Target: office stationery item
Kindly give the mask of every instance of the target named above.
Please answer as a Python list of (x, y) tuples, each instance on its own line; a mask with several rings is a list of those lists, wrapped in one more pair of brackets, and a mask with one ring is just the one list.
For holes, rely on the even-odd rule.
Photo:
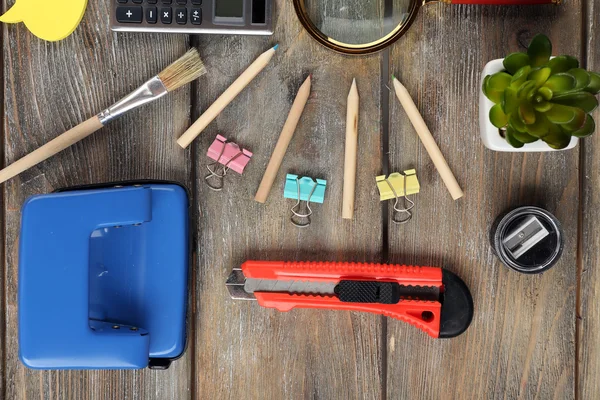
[(552, 45), (549, 38), (540, 33), (531, 40), (526, 53), (520, 52), (509, 54), (504, 60), (496, 60), (486, 65), (482, 78), (482, 91), (480, 95), (480, 121), (481, 137), (487, 148), (499, 151), (525, 151), (529, 152), (563, 150), (575, 147), (579, 138), (587, 137), (595, 131), (596, 126), (592, 113), (599, 106), (596, 96), (600, 91), (600, 74), (579, 68), (579, 62), (575, 57), (564, 55), (552, 58)]
[[(394, 42), (405, 33), (416, 18), (421, 5), (434, 2), (438, 4), (436, 0), (375, 0), (366, 2), (357, 0), (344, 1), (340, 0), (323, 1), (317, 0), (293, 0), (294, 8), (300, 22), (310, 35), (318, 42), (328, 48), (346, 54), (366, 54), (382, 50)], [(442, 0), (442, 2), (452, 4), (510, 5), (541, 4), (560, 3), (562, 0)]]
[(543, 272), (555, 265), (561, 257), (564, 246), (564, 233), (560, 223), (554, 215), (542, 208), (531, 206), (523, 206), (512, 210), (499, 216), (490, 229), (490, 242), (494, 252), (503, 264), (516, 271), (528, 274), (535, 274)]
[(166, 182), (143, 181), (72, 188), (49, 194), (31, 197), (23, 204), (19, 250), (19, 291), (18, 295), (19, 355), (24, 365), (36, 369), (131, 369), (142, 368), (165, 369), (185, 351), (189, 261), (191, 256), (188, 194), (182, 186)]
[(420, 139), (428, 153), (453, 199), (456, 200), (463, 196), (463, 192), (455, 178), (433, 137), (406, 88), (402, 85), (396, 77), (392, 76), (394, 86), (396, 95), (410, 120), (416, 131)]
[(293, 103), (274, 150), (272, 154), (262, 179), (254, 200), (260, 203), (265, 203), (280, 167), (290, 142), (292, 138), (309, 96), (311, 87), (311, 76), (310, 74), (300, 87)]
[(268, 64), (279, 45), (276, 45), (260, 55), (219, 97), (186, 131), (176, 142), (185, 149), (221, 112)]
[[(377, 186), (380, 194), (380, 201), (395, 199), (393, 207), (395, 212), (392, 217), (392, 221), (397, 224), (402, 224), (408, 222), (412, 217), (411, 211), (415, 204), (412, 200), (408, 198), (408, 195), (415, 194), (420, 191), (420, 186), (415, 169), (404, 171), (404, 174), (397, 172), (393, 173), (388, 176), (382, 175), (376, 177)], [(404, 208), (400, 208), (399, 203), (401, 198), (404, 198)], [(406, 216), (402, 218), (398, 216), (403, 214)]]
[(72, 33), (77, 27), (83, 18), (87, 5), (87, 0), (63, 0), (59, 1), (37, 0), (17, 0), (11, 8), (4, 14), (0, 17), (0, 21), (6, 23), (18, 23), (23, 22), (29, 31), (39, 38), (48, 41), (56, 41), (64, 39)]
[(109, 122), (130, 111), (142, 105), (153, 101), (203, 75), (206, 71), (197, 50), (191, 49), (183, 56), (133, 92), (102, 112), (64, 133), (0, 171), (0, 183), (5, 181), (15, 176), (54, 155), (83, 139), (101, 128)]
[(347, 99), (346, 131), (345, 140), (345, 154), (344, 171), (343, 192), (342, 219), (352, 219), (354, 214), (355, 189), (356, 179), (357, 146), (358, 144), (358, 121), (359, 97), (355, 79), (353, 79), (351, 87)]
[[(225, 176), (230, 169), (241, 175), (253, 154), (249, 151), (245, 149), (241, 149), (236, 143), (229, 141), (221, 135), (217, 135), (217, 137), (209, 148), (206, 155), (215, 161), (207, 165), (209, 174), (205, 176), (205, 183), (213, 190), (218, 191), (222, 191)], [(215, 178), (219, 183), (216, 185), (210, 183), (211, 178)]]
[(148, 32), (195, 34), (232, 34), (255, 35), (271, 35), (273, 31), (273, 20), (272, 16), (274, 4), (273, 0), (128, 0), (112, 0), (111, 29), (115, 31)]
[[(284, 198), (295, 199), (296, 203), (291, 210), (292, 212), (291, 223), (298, 227), (306, 227), (310, 225), (311, 221), (312, 210), (309, 203), (313, 202), (322, 204), (324, 201), (325, 192), (327, 181), (322, 179), (316, 179), (316, 181), (309, 177), (304, 177), (300, 178), (296, 175), (292, 174), (287, 174), (284, 189)], [(300, 211), (302, 201), (305, 201), (308, 212), (303, 214)], [(295, 219), (306, 219), (306, 223), (299, 222)]]
[(295, 308), (304, 308), (369, 312), (401, 320), (421, 329), (433, 338), (450, 338), (458, 336), (468, 328), (473, 316), (473, 301), (468, 288), (460, 278), (451, 272), (443, 268), (346, 262), (294, 262), (272, 261), (247, 261), (239, 268), (234, 268), (226, 283), (232, 299), (257, 300), (259, 305), (281, 311), (289, 311)]

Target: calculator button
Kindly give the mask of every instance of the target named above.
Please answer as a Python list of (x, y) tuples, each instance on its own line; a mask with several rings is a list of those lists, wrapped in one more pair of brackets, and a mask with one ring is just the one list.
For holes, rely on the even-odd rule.
[(187, 9), (185, 8), (177, 8), (175, 11), (176, 22), (179, 24), (186, 24), (187, 22)]
[(172, 0), (162, 0), (162, 4), (171, 4), (172, 2)]
[(132, 3), (140, 4), (144, 1), (142, 0), (131, 0), (134, 2)]
[(194, 5), (202, 5), (202, 0), (191, 0), (191, 3)]
[(157, 23), (157, 8), (155, 7), (150, 7), (146, 8), (146, 21), (151, 24), (153, 24)]
[(193, 25), (200, 25), (202, 22), (202, 9), (200, 8), (191, 8), (190, 13), (190, 19)]
[(142, 7), (136, 6), (130, 6), (132, 7), (124, 6), (119, 6), (116, 10), (116, 18), (119, 23), (141, 23), (143, 14)]
[(150, 4), (157, 4), (157, 0), (147, 0), (147, 3)]
[(117, 2), (123, 4), (127, 3), (127, 0), (117, 0)]
[(187, 4), (187, 0), (176, 0), (177, 2), (177, 4), (183, 5)]
[(162, 23), (165, 24), (171, 24), (172, 20), (172, 9), (169, 7), (162, 7), (161, 10), (160, 18)]

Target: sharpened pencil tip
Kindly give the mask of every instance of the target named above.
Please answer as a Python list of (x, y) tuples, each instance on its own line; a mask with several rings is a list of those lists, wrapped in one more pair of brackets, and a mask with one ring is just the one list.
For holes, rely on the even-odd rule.
[(395, 80), (396, 78), (394, 74), (392, 74), (392, 80)]
[(276, 44), (273, 48), (273, 50), (277, 50), (279, 46), (279, 44)]

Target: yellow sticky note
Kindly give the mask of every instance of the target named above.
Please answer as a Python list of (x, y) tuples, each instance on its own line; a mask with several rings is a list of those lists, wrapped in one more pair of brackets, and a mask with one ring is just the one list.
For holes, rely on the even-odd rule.
[(87, 4), (87, 0), (18, 0), (4, 15), (0, 16), (0, 21), (7, 23), (16, 23), (23, 22), (32, 34), (47, 41), (56, 41), (64, 39), (68, 36), (76, 29), (84, 15)]

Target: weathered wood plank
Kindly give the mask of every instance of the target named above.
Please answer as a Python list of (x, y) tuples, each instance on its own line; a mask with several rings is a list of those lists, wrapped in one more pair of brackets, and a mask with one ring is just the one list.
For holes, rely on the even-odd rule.
[[(262, 308), (254, 302), (231, 301), (224, 283), (232, 268), (249, 259), (379, 261), (382, 247), (381, 215), (374, 179), (380, 168), (379, 56), (346, 58), (317, 45), (299, 25), (290, 2), (277, 1), (277, 27), (273, 38), (200, 37), (200, 47), (209, 71), (206, 78), (199, 86), (199, 107), (202, 111), (264, 50), (278, 42), (280, 47), (271, 63), (207, 129), (196, 141), (199, 223), (197, 299), (197, 398), (262, 398), (266, 399), (341, 398), (380, 398), (382, 380), (381, 325), (379, 316), (347, 312), (299, 310), (284, 313)], [(262, 205), (252, 200), (298, 88), (309, 73), (313, 74), (312, 92), (267, 203)], [(361, 99), (359, 122), (359, 147), (355, 218), (353, 222), (341, 219), (346, 100), (352, 80), (356, 75)], [(224, 190), (219, 193), (210, 191), (204, 184), (206, 152), (218, 132), (255, 152), (242, 177), (230, 171)], [(289, 221), (293, 200), (283, 199), (283, 188), (286, 172), (328, 179), (324, 205), (313, 204), (313, 225), (304, 229), (295, 228)]]
[[(176, 145), (175, 140), (189, 123), (190, 103), (190, 88), (179, 91), (140, 111), (134, 112), (67, 150), (10, 181), (3, 187), (6, 213), (3, 241), (6, 247), (5, 315), (6, 321), (6, 399), (37, 398), (86, 399), (120, 398), (125, 399), (184, 399), (190, 397), (192, 356), (191, 351), (167, 371), (98, 371), (44, 372), (27, 370), (18, 360), (17, 321), (17, 287), (18, 241), (20, 225), (20, 207), (27, 196), (47, 192), (64, 186), (143, 178), (169, 179), (190, 185), (190, 156)], [(72, 36), (58, 43), (46, 43), (32, 36), (22, 25), (5, 27), (4, 48), (4, 85), (6, 92), (5, 111), (4, 164), (12, 162), (114, 102), (183, 54), (187, 47), (187, 37), (109, 33), (108, 20), (110, 0), (90, 2), (82, 24)]]
[[(579, 399), (596, 398), (600, 392), (600, 383), (598, 379), (600, 375), (600, 337), (598, 333), (600, 328), (600, 305), (598, 301), (598, 294), (600, 290), (600, 272), (597, 268), (600, 258), (598, 251), (600, 247), (600, 230), (598, 226), (598, 216), (597, 209), (600, 204), (600, 194), (597, 190), (600, 186), (600, 178), (597, 172), (600, 165), (600, 141), (598, 129), (594, 135), (585, 139), (583, 147), (583, 161), (581, 166), (582, 182), (582, 194), (580, 254), (578, 262), (580, 285), (580, 296), (578, 322), (579, 329), (578, 342), (578, 395)], [(582, 21), (586, 24), (584, 41), (587, 49), (587, 69), (598, 72), (600, 68), (600, 53), (598, 49), (600, 42), (597, 35), (597, 27), (600, 22), (600, 3), (596, 1), (585, 2), (587, 20)], [(600, 121), (600, 111), (593, 113), (597, 126)]]
[[(580, 55), (581, 1), (570, 1), (561, 6), (506, 7), (452, 6), (433, 4), (423, 7), (413, 28), (394, 46), (391, 71), (407, 86), (465, 192), (465, 198), (453, 202), (397, 100), (392, 98), (390, 160), (393, 171), (415, 165), (423, 188), (415, 198), (417, 205), (413, 221), (401, 227), (390, 225), (390, 259), (396, 262), (443, 266), (459, 274), (471, 289), (475, 304), (475, 318), (465, 335), (449, 340), (433, 340), (411, 326), (392, 320), (388, 322), (388, 359), (387, 392), (389, 398), (574, 398), (577, 211), (578, 207), (578, 150), (541, 154), (496, 153), (485, 149), (479, 137), (478, 124), (478, 101), (481, 71), (486, 62), (522, 48), (537, 32), (547, 33), (553, 41), (555, 53)], [(508, 208), (526, 204), (542, 205), (555, 214), (562, 223), (566, 234), (565, 250), (560, 263), (543, 275), (527, 276), (516, 273), (503, 266), (493, 255), (488, 240), (488, 230), (496, 216)]]

